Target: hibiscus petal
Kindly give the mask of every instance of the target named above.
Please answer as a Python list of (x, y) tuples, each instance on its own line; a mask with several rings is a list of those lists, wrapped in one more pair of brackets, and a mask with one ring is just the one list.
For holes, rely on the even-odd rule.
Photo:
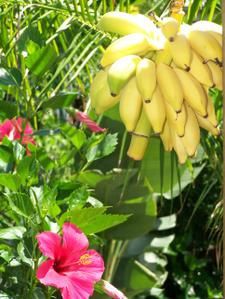
[(75, 284), (73, 281), (70, 281), (67, 285), (67, 286), (62, 289), (61, 292), (62, 298), (65, 299), (87, 299), (92, 295), (94, 291), (94, 287), (91, 285), (89, 285), (87, 286), (84, 281), (84, 284), (83, 282), (79, 283), (77, 280)]
[(36, 237), (38, 241), (38, 245), (40, 250), (43, 254), (43, 255), (52, 259), (57, 259), (57, 257), (59, 257), (61, 250), (60, 251), (61, 243), (61, 238), (58, 234), (51, 232), (43, 232), (39, 234)]
[(61, 289), (67, 286), (69, 282), (67, 277), (56, 272), (53, 267), (54, 263), (54, 261), (52, 260), (46, 260), (46, 261), (42, 263), (39, 267), (37, 271), (37, 277), (40, 281), (43, 284), (49, 286), (53, 286), (53, 287)]
[(89, 243), (87, 238), (83, 232), (77, 227), (74, 224), (67, 222), (63, 224), (63, 241), (62, 250), (63, 256), (61, 259), (63, 262), (63, 258), (66, 264), (68, 264), (75, 261), (85, 252), (88, 247)]
[[(80, 277), (85, 277), (85, 279), (95, 282), (99, 281), (101, 278), (104, 271), (104, 261), (100, 254), (94, 250), (87, 250), (84, 256), (81, 256), (79, 265), (75, 275), (79, 276)], [(82, 257), (86, 256), (85, 257), (85, 258)]]
[(2, 140), (5, 136), (9, 137), (11, 132), (12, 132), (14, 127), (11, 121), (9, 120), (5, 120), (0, 126), (0, 139)]

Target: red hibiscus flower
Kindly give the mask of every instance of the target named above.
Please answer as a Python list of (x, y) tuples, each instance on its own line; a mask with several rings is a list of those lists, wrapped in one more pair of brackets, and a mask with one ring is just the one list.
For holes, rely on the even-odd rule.
[(20, 117), (18, 119), (14, 118), (10, 120), (9, 119), (5, 120), (1, 125), (0, 123), (0, 140), (1, 142), (4, 137), (8, 137), (8, 139), (12, 141), (15, 140), (21, 140), (22, 145), (26, 145), (30, 143), (35, 144), (35, 142), (32, 136), (33, 132), (33, 130), (29, 123), (24, 119)]
[(76, 119), (87, 126), (92, 132), (103, 132), (107, 130), (105, 128), (101, 128), (98, 124), (89, 118), (87, 114), (83, 112), (77, 111), (76, 114)]
[(63, 299), (87, 299), (93, 294), (94, 288), (94, 284), (100, 280), (104, 270), (104, 262), (101, 256), (94, 250), (88, 250), (89, 243), (87, 238), (81, 230), (71, 223), (68, 222), (63, 225), (63, 235), (61, 238), (58, 234), (51, 232), (44, 232), (37, 235), (38, 244), (40, 250), (48, 259), (40, 265), (37, 271), (37, 277), (43, 285), (51, 286), (60, 289)]

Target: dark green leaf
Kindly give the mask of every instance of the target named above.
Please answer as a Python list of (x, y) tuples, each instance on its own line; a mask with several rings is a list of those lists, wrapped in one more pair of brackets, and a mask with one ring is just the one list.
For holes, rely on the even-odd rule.
[(2, 145), (0, 147), (0, 171), (3, 172), (8, 172), (12, 170), (14, 161), (11, 149), (9, 147)]
[(1, 107), (0, 111), (0, 115), (3, 116), (4, 120), (6, 118), (12, 118), (17, 115), (17, 106), (13, 103), (5, 101), (0, 101), (0, 107)]
[(10, 85), (15, 86), (19, 86), (21, 82), (22, 78), (21, 74), (18, 69), (13, 68), (9, 69), (11, 68), (5, 69), (7, 68), (0, 67), (0, 85), (6, 85), (6, 86)]
[(73, 92), (66, 92), (57, 95), (51, 98), (47, 101), (45, 101), (42, 105), (42, 106), (44, 109), (49, 108), (56, 109), (70, 106), (75, 100), (77, 96), (77, 93)]
[(40, 33), (37, 28), (36, 28), (32, 26), (28, 26), (28, 27), (24, 29), (22, 33), (20, 33), (19, 38), (17, 42), (19, 52), (30, 50), (26, 48), (28, 47), (29, 49), (30, 41), (32, 41), (39, 46), (39, 47), (43, 45), (43, 41)]
[[(151, 141), (141, 165), (141, 171), (142, 175), (146, 178), (153, 189), (154, 193), (161, 194), (161, 189), (164, 197), (169, 198), (177, 196), (183, 189), (195, 179), (204, 167), (204, 164), (194, 167), (192, 172), (186, 164), (182, 165), (179, 165), (180, 178), (181, 186), (179, 186), (179, 178), (177, 174), (175, 158), (173, 162), (173, 178), (172, 176), (171, 157), (172, 159), (171, 153), (163, 152), (164, 158), (163, 168), (162, 175), (160, 171), (160, 164), (161, 166), (160, 157), (160, 140), (157, 138), (152, 138)], [(171, 192), (171, 183), (173, 185), (173, 189)], [(181, 190), (178, 188), (181, 187)]]

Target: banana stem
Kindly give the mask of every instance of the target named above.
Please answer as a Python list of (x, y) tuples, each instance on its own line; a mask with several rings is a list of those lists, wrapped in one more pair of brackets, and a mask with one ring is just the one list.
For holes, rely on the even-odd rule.
[(124, 148), (126, 143), (127, 135), (127, 131), (125, 130), (123, 135), (120, 149), (118, 163), (118, 167), (119, 169), (122, 161), (122, 160), (124, 152)]

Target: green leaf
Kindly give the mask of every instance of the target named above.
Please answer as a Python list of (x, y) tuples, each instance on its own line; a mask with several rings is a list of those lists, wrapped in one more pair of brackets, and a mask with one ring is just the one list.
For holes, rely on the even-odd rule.
[(77, 94), (78, 93), (72, 92), (63, 92), (65, 93), (61, 93), (51, 98), (43, 103), (42, 106), (45, 110), (47, 108), (56, 109), (71, 106), (72, 103), (76, 100)]
[(11, 149), (9, 147), (2, 145), (0, 145), (0, 171), (3, 172), (7, 172), (11, 171), (13, 167), (13, 163), (14, 161)]
[(129, 217), (129, 215), (119, 215), (106, 214), (102, 215), (99, 215), (96, 219), (92, 219), (91, 224), (90, 222), (85, 224), (86, 225), (82, 226), (82, 230), (87, 234), (90, 235), (88, 234), (98, 233), (105, 230), (118, 225), (126, 221)]
[(143, 292), (148, 290), (152, 288), (157, 282), (157, 276), (149, 269), (143, 264), (138, 261), (139, 260), (129, 259), (124, 259), (123, 263), (121, 265), (119, 270), (120, 270), (119, 274), (120, 278), (118, 282), (120, 288), (126, 287), (127, 291), (126, 292), (128, 298), (133, 298), (135, 294), (143, 293)]
[(0, 85), (13, 86), (17, 86), (17, 87), (21, 84), (22, 78), (22, 76), (18, 69), (12, 68), (7, 68), (0, 67)]
[[(30, 49), (31, 41), (40, 47), (41, 46), (43, 45), (43, 41), (40, 33), (37, 28), (36, 28), (33, 26), (28, 26), (22, 31), (24, 32), (20, 32), (18, 41), (17, 42), (19, 52), (25, 51)], [(36, 49), (35, 47), (34, 49)], [(28, 52), (30, 52), (29, 50)]]
[(52, 67), (57, 57), (57, 54), (54, 47), (49, 45), (47, 45), (47, 46), (38, 50), (31, 54), (25, 59), (25, 63), (28, 69), (37, 76), (41, 76)]
[(25, 249), (23, 244), (24, 243), (20, 242), (17, 247), (17, 251), (20, 258), (23, 262), (27, 264), (31, 267), (33, 268), (34, 267), (34, 263), (32, 259), (27, 257), (26, 257), (25, 253)]
[[(175, 197), (180, 194), (181, 191), (197, 177), (202, 170), (206, 164), (202, 164), (199, 166), (193, 166), (192, 170), (188, 168), (187, 164), (179, 165), (180, 178), (179, 178), (176, 170), (177, 168), (175, 160), (174, 158), (173, 165), (171, 164), (172, 154), (164, 151), (163, 153), (164, 157), (163, 166), (163, 176), (160, 170), (161, 163), (160, 152), (160, 140), (157, 138), (152, 138), (151, 141), (141, 165), (141, 173), (156, 194), (161, 194), (161, 186), (162, 190), (163, 196), (167, 198)], [(174, 187), (171, 191), (171, 184)], [(174, 171), (172, 173), (172, 166)]]
[(20, 188), (21, 184), (21, 180), (19, 176), (15, 174), (7, 174), (0, 173), (0, 185), (2, 185), (7, 188), (13, 191), (16, 191)]
[(148, 203), (142, 198), (140, 203), (126, 203), (122, 204), (117, 207), (110, 209), (111, 213), (119, 214), (130, 215), (130, 216), (126, 222), (106, 231), (106, 237), (112, 239), (120, 239), (122, 240), (133, 239), (145, 234), (154, 229), (156, 220), (156, 216), (149, 216), (147, 209)]
[(21, 226), (13, 226), (15, 227), (5, 228), (0, 229), (0, 239), (13, 240), (15, 240), (22, 239), (25, 232), (26, 232), (26, 228)]
[(60, 127), (62, 132), (67, 139), (71, 141), (71, 142), (78, 150), (82, 147), (86, 140), (86, 136), (84, 132), (83, 131), (76, 128), (72, 126), (67, 123), (65, 123)]
[(17, 115), (17, 106), (13, 103), (6, 101), (0, 101), (0, 105), (1, 109), (0, 110), (0, 114), (4, 119), (7, 118), (12, 118)]
[(61, 201), (60, 200), (60, 204), (64, 203), (68, 205), (69, 209), (78, 208), (82, 208), (87, 201), (88, 197), (89, 197), (89, 193), (87, 190), (86, 186), (80, 186), (82, 187), (78, 188), (72, 192), (69, 196), (65, 198)]
[(28, 218), (32, 217), (33, 213), (35, 212), (33, 204), (30, 197), (25, 194), (21, 193), (11, 193), (7, 195), (7, 196), (9, 203), (10, 208), (17, 214), (24, 217)]
[(91, 208), (75, 209), (70, 212), (65, 213), (61, 218), (60, 221), (62, 223), (67, 219), (77, 224), (76, 225), (86, 234), (91, 234), (100, 232), (117, 225), (125, 221), (126, 221), (129, 216), (130, 215), (120, 215), (102, 214), (106, 211), (106, 207), (101, 207), (97, 208), (89, 207)]
[(94, 161), (103, 157), (109, 155), (114, 151), (118, 141), (117, 140), (117, 134), (109, 134), (105, 135), (103, 134), (99, 136), (104, 136), (102, 137), (96, 137), (96, 138), (88, 149), (86, 155), (87, 161), (90, 162)]
[(21, 160), (17, 166), (17, 173), (19, 174), (23, 184), (25, 183), (27, 179), (31, 177), (35, 172), (37, 168), (36, 167), (36, 162), (34, 158), (35, 157), (30, 156), (26, 156)]
[(78, 181), (82, 183), (87, 184), (92, 187), (95, 187), (100, 181), (105, 180), (105, 175), (99, 171), (97, 170), (87, 170), (89, 171), (80, 172), (77, 178)]

